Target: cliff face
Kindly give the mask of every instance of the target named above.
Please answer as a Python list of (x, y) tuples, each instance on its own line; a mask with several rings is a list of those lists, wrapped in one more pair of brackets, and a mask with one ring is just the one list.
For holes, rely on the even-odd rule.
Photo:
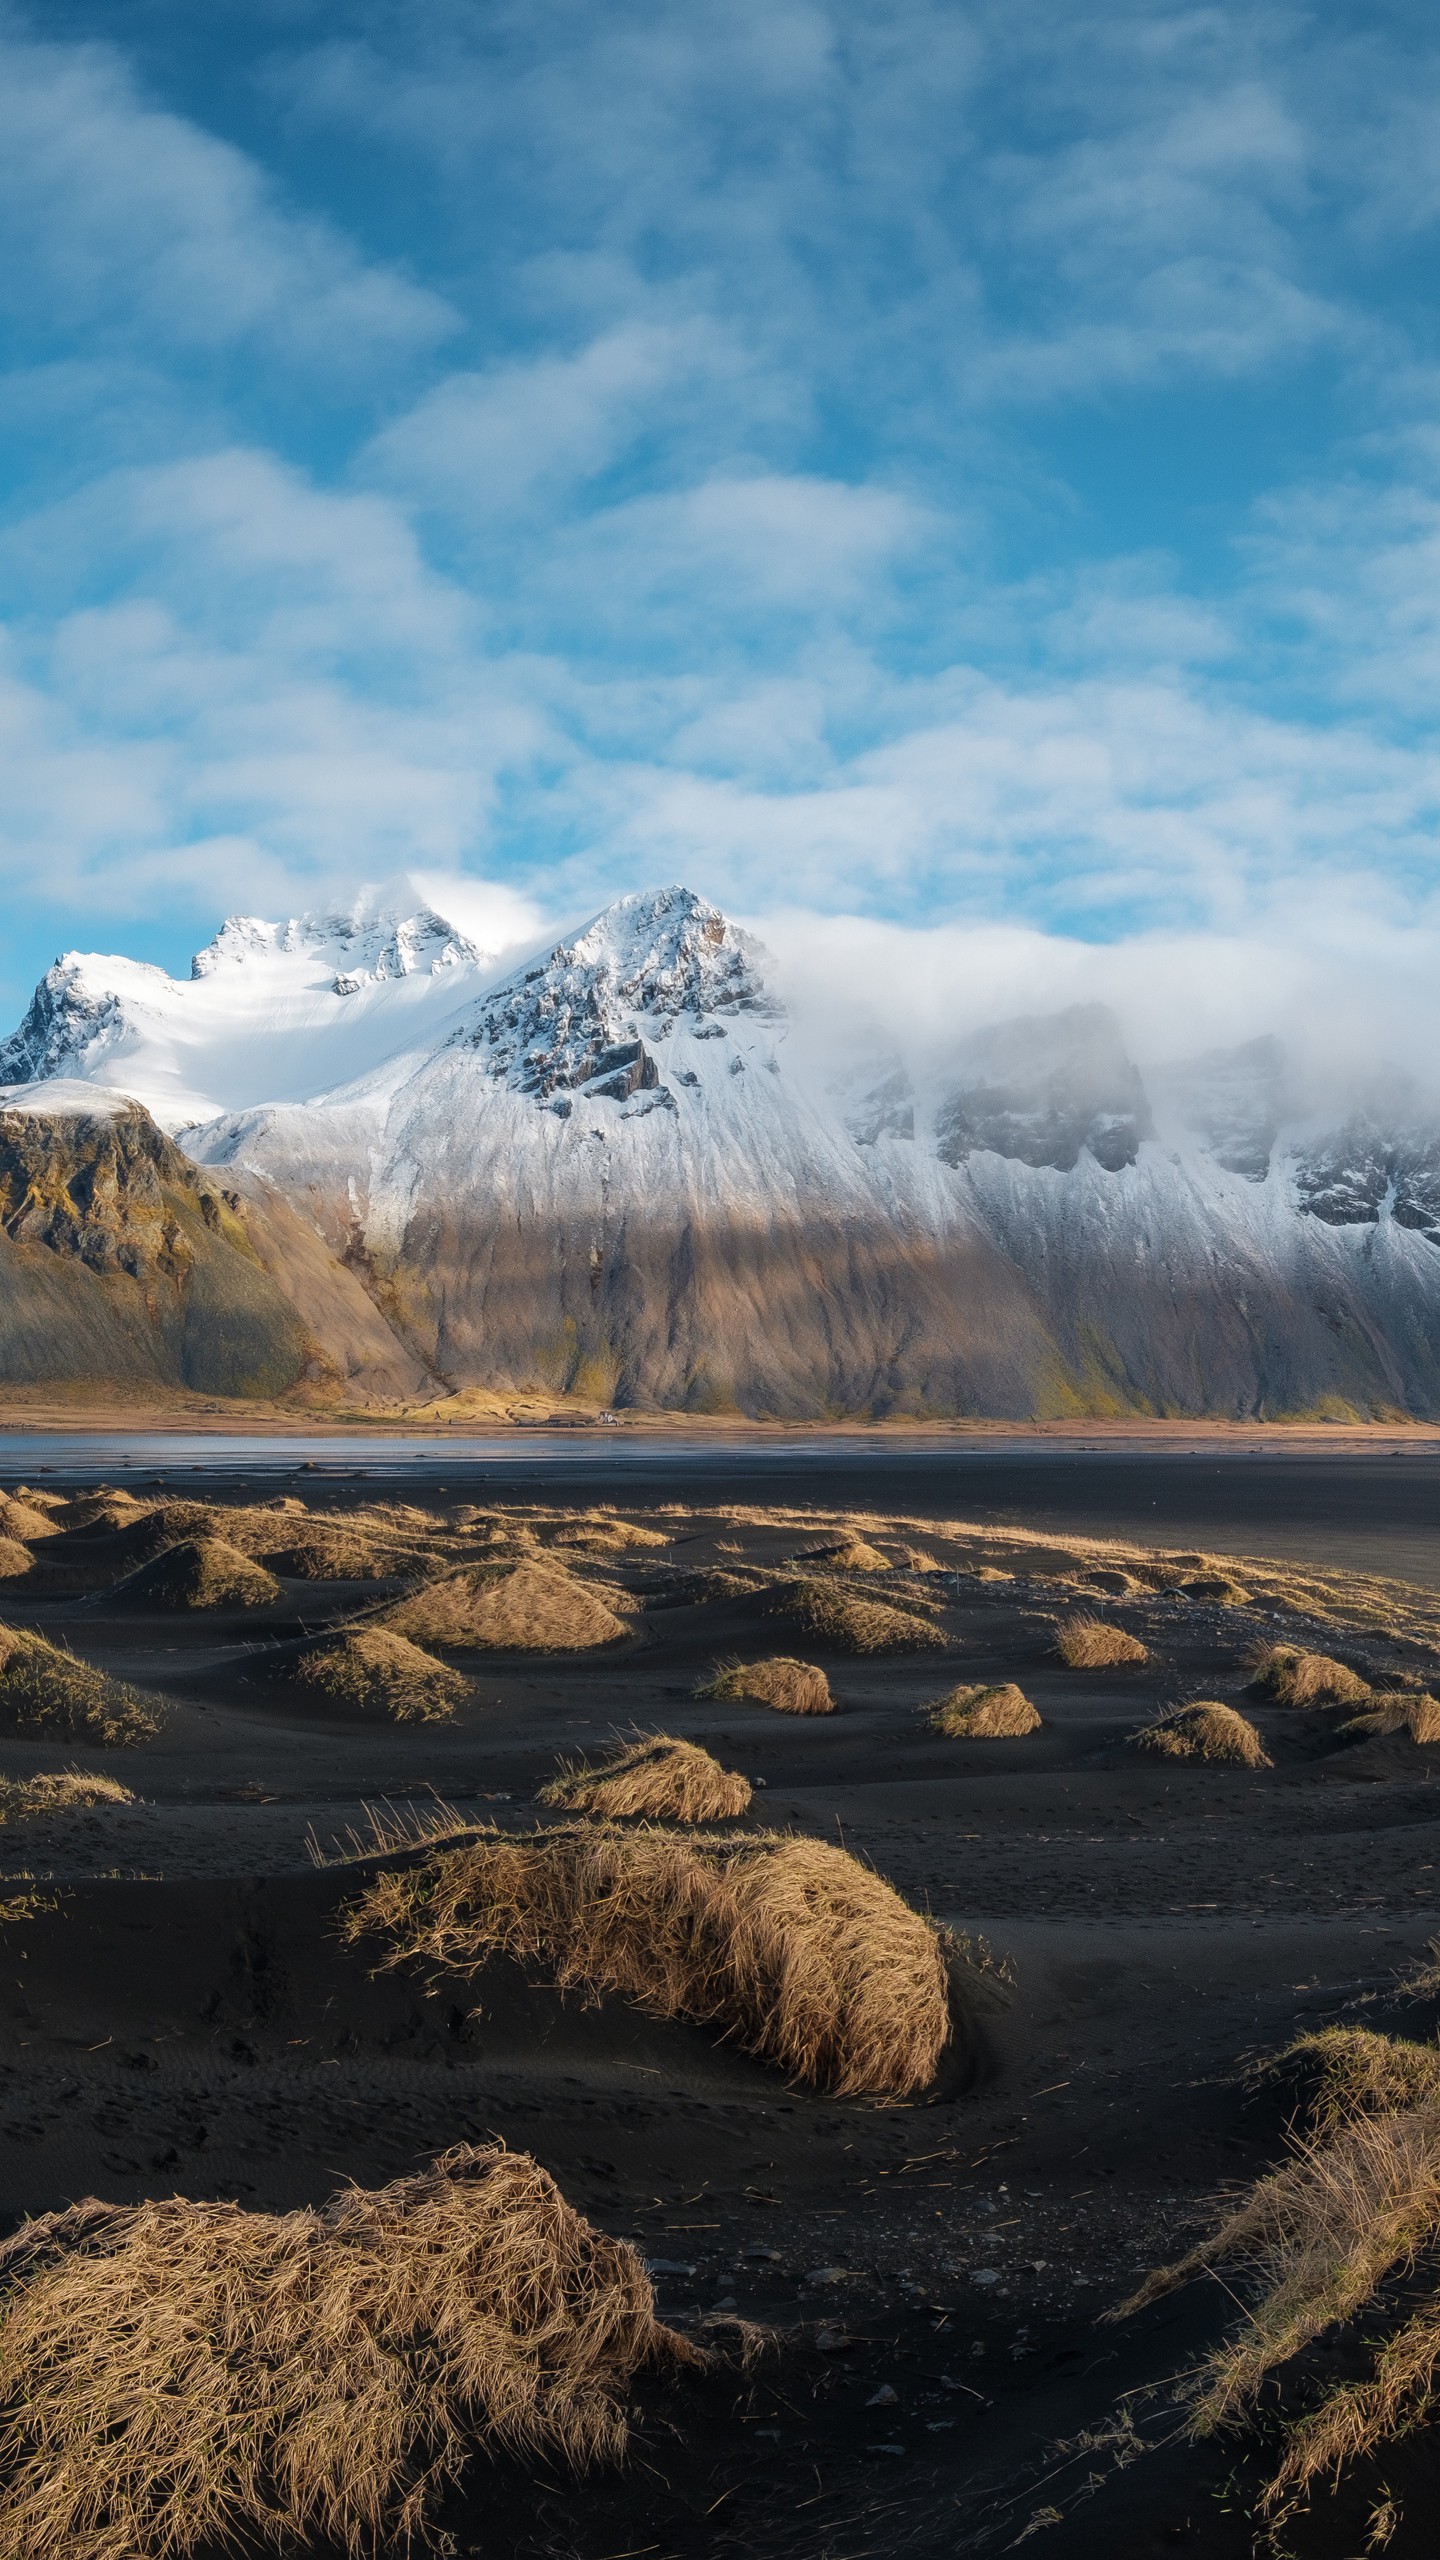
[(139, 1104), (86, 1088), (49, 1086), (0, 1110), (0, 1380), (7, 1384), (104, 1383), (136, 1389), (175, 1387), (235, 1398), (281, 1396), (307, 1381), (320, 1386), (361, 1376), (369, 1393), (411, 1393), (421, 1376), (348, 1273), (253, 1183), (230, 1184), (196, 1171)]

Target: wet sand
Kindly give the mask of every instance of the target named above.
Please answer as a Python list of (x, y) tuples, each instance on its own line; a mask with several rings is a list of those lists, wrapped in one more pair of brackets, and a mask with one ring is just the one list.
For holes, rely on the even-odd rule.
[[(1198, 2449), (1177, 2441), (1165, 2394), (1136, 2403), (1145, 2454), (1122, 2468), (1103, 2438), (1126, 2391), (1156, 2392), (1231, 2311), (1218, 2286), (1196, 2287), (1117, 2329), (1095, 2314), (1207, 2224), (1215, 2192), (1278, 2158), (1281, 2113), (1246, 2096), (1246, 2060), (1334, 2018), (1433, 2032), (1436, 2011), (1399, 2001), (1395, 1982), (1440, 1927), (1440, 1750), (1342, 1739), (1343, 1716), (1248, 1704), (1245, 1654), (1277, 1635), (1318, 1642), (1373, 1678), (1435, 1677), (1434, 1459), (1230, 1460), (1214, 1479), (1145, 1453), (999, 1454), (983, 1463), (910, 1450), (776, 1473), (744, 1451), (690, 1481), (680, 1453), (628, 1453), (622, 1466), (526, 1453), (427, 1473), (213, 1469), (152, 1488), (219, 1499), (293, 1492), (337, 1515), (392, 1494), (434, 1504), (614, 1501), (644, 1521), (661, 1499), (693, 1506), (658, 1561), (595, 1563), (645, 1603), (621, 1645), (584, 1656), (457, 1656), (471, 1686), (453, 1727), (375, 1727), (314, 1713), (292, 1687), (254, 1678), (263, 1654), (387, 1597), (389, 1586), (287, 1582), (273, 1610), (142, 1614), (117, 1602), (111, 1532), (42, 1542), (35, 1578), (6, 1586), (0, 1616), (44, 1631), (166, 1700), (163, 1733), (130, 1752), (0, 1743), (0, 1775), (71, 1763), (117, 1774), (146, 1800), (12, 1825), (0, 1835), (5, 1895), (36, 1897), (29, 1915), (0, 1923), (0, 2211), (6, 2222), (82, 2194), (195, 2193), (281, 2207), (400, 2173), (457, 2140), (497, 2134), (541, 2158), (584, 2212), (645, 2248), (667, 2313), (695, 2324), (724, 2304), (777, 2327), (776, 2354), (753, 2374), (643, 2391), (640, 2450), (628, 2473), (578, 2484), (481, 2464), (447, 2520), (460, 2549), (515, 2560), (755, 2552), (811, 2560), (1009, 2549), (1027, 2527), (1055, 2555), (1250, 2554), (1262, 2460), (1248, 2439)], [(468, 1816), (527, 1826), (559, 1754), (594, 1750), (635, 1722), (692, 1737), (763, 1785), (753, 1819), (843, 1842), (995, 1958), (955, 2060), (922, 2103), (882, 2106), (817, 2097), (698, 2029), (571, 2001), (498, 1965), (478, 1983), (372, 1972), (337, 1942), (334, 1916), (366, 1870), (313, 1863), (306, 1846), (362, 1822), (365, 1801), (443, 1795)], [(1008, 1581), (978, 1580), (975, 1543), (937, 1528), (905, 1531), (946, 1569), (925, 1586), (946, 1652), (856, 1659), (807, 1644), (838, 1696), (834, 1718), (795, 1720), (694, 1695), (715, 1659), (775, 1649), (753, 1595), (685, 1599), (691, 1573), (781, 1566), (815, 1545), (840, 1509), (1123, 1536), (1148, 1506), (1154, 1542), (1357, 1563), (1427, 1560), (1409, 1629), (1318, 1620), (1263, 1588), (1229, 1605), (1184, 1592), (1181, 1567), (1117, 1596), (1094, 1560), (1050, 1548), (1007, 1555)], [(1205, 1695), (1253, 1712), (1276, 1766), (1256, 1772), (1160, 1762), (1127, 1739), (1161, 1705)], [(1025, 1740), (959, 1745), (928, 1730), (923, 1704), (959, 1679), (1018, 1679), (1045, 1721)], [(1077, 1674), (1053, 1654), (1055, 1621), (1085, 1602), (1151, 1647), (1145, 1666)], [(1367, 2478), (1290, 2531), (1299, 2560), (1344, 2560), (1361, 2547)], [(1422, 2438), (1385, 2475), (1415, 2475), (1398, 2560), (1428, 2560), (1434, 2463)], [(733, 1521), (705, 1504), (807, 1509), (810, 1519)]]

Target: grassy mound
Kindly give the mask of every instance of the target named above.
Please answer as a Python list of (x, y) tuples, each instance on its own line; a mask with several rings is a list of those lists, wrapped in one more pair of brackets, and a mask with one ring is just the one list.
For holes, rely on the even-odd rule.
[(274, 1574), (305, 1580), (370, 1580), (382, 1578), (395, 1569), (394, 1551), (350, 1525), (308, 1520), (298, 1524), (290, 1520), (257, 1525), (252, 1515), (239, 1529), (246, 1551)]
[(755, 1663), (722, 1665), (696, 1692), (699, 1697), (725, 1703), (754, 1702), (783, 1713), (802, 1715), (827, 1715), (835, 1712), (835, 1702), (824, 1670), (782, 1655)]
[(15, 1579), (31, 1571), (34, 1561), (29, 1548), (17, 1539), (7, 1535), (0, 1535), (0, 1579)]
[(417, 1643), (445, 1648), (535, 1651), (564, 1651), (589, 1649), (616, 1641), (627, 1629), (597, 1590), (551, 1560), (526, 1558), (507, 1570), (475, 1569), (438, 1581), (412, 1595), (387, 1614), (386, 1625)]
[(1247, 1588), (1230, 1576), (1218, 1574), (1202, 1574), (1182, 1581), (1180, 1587), (1188, 1596), (1228, 1606), (1242, 1606), (1249, 1602), (1251, 1595)]
[(378, 2191), (345, 2188), (321, 2210), (272, 2215), (179, 2198), (118, 2208), (91, 2200), (26, 2223), (0, 2249), (0, 2437), (6, 2493), (0, 2548), (12, 2560), (178, 2560), (195, 2551), (318, 2543), (357, 2554), (431, 2540), (428, 2517), (475, 2447), (584, 2465), (623, 2456), (634, 2377), (647, 2363), (700, 2361), (697, 2352), (656, 2322), (651, 2284), (635, 2250), (598, 2232), (569, 2207), (547, 2172), (522, 2153), (463, 2147)]
[(901, 1545), (895, 1550), (897, 1563), (910, 1573), (931, 1574), (942, 1573), (947, 1568), (931, 1552), (911, 1545)]
[(827, 1569), (849, 1572), (888, 1572), (893, 1569), (891, 1559), (871, 1544), (857, 1537), (840, 1544), (813, 1548), (808, 1552), (815, 1561), (823, 1561)]
[(1348, 1721), (1341, 1730), (1346, 1736), (1358, 1740), (1381, 1737), (1407, 1731), (1412, 1742), (1423, 1745), (1440, 1743), (1440, 1702), (1427, 1693), (1402, 1692), (1377, 1695), (1368, 1711)]
[(30, 1816), (109, 1805), (128, 1805), (137, 1801), (132, 1791), (113, 1778), (72, 1769), (53, 1773), (41, 1773), (22, 1781), (0, 1780), (0, 1820), (19, 1819)]
[(112, 1597), (118, 1604), (163, 1610), (265, 1607), (284, 1596), (274, 1576), (224, 1540), (216, 1537), (185, 1539), (167, 1548), (117, 1585)]
[(1144, 1644), (1126, 1631), (1089, 1614), (1081, 1613), (1061, 1622), (1056, 1631), (1055, 1650), (1069, 1668), (1097, 1668), (1146, 1663), (1151, 1658)]
[(1174, 1758), (1196, 1759), (1214, 1763), (1260, 1769), (1274, 1766), (1253, 1723), (1229, 1706), (1219, 1701), (1198, 1701), (1145, 1727), (1131, 1737), (1135, 1747)]
[(931, 1705), (927, 1718), (933, 1730), (950, 1738), (973, 1739), (998, 1738), (1026, 1735), (1040, 1728), (1043, 1719), (1016, 1684), (1008, 1684), (959, 1686)]
[(26, 1738), (81, 1741), (110, 1746), (135, 1744), (158, 1731), (158, 1722), (134, 1690), (109, 1678), (96, 1667), (28, 1632), (0, 1627), (0, 1730)]
[(798, 1577), (781, 1583), (773, 1590), (765, 1613), (783, 1620), (835, 1651), (854, 1655), (946, 1649), (945, 1633), (928, 1620), (878, 1601), (869, 1600), (820, 1578)]
[(47, 1512), (15, 1497), (0, 1495), (0, 1532), (5, 1538), (27, 1543), (61, 1534), (58, 1525)]
[(1258, 2084), (1275, 2083), (1301, 2097), (1313, 2132), (1328, 2133), (1353, 2116), (1402, 2111), (1440, 2099), (1440, 2047), (1358, 2028), (1329, 2027), (1301, 2037), (1263, 2065), (1255, 2075)]
[(567, 1522), (555, 1532), (551, 1544), (557, 1548), (574, 1547), (597, 1553), (618, 1553), (659, 1548), (672, 1544), (667, 1533), (605, 1516)]
[[(1345, 2359), (1369, 2364), (1360, 2377), (1332, 2381), (1302, 2414), (1282, 2419), (1283, 2459), (1261, 2502), (1271, 2514), (1288, 2515), (1324, 2480), (1335, 2480), (1348, 2465), (1435, 2417), (1440, 2369), (1440, 2296), (1432, 2257), (1440, 2238), (1440, 2104), (1429, 2092), (1418, 2102), (1373, 2110), (1369, 2097), (1429, 2071), (1404, 2054), (1387, 2060), (1353, 2053), (1336, 2059), (1342, 2095), (1330, 2132), (1295, 2139), (1289, 2160), (1257, 2185), (1202, 2246), (1151, 2276), (1124, 2310), (1134, 2309), (1202, 2273), (1223, 2268), (1249, 2298), (1243, 2324), (1212, 2352), (1191, 2383), (1191, 2433), (1207, 2436), (1249, 2410), (1269, 2377), (1333, 2325), (1368, 2312), (1364, 2336), (1351, 2330)], [(1358, 2108), (1342, 2091), (1360, 2087)]]
[(413, 1958), (472, 1971), (497, 1954), (542, 1966), (564, 1988), (622, 1994), (653, 2015), (709, 2024), (802, 2081), (838, 2094), (911, 2094), (929, 2086), (950, 2031), (945, 1950), (940, 1934), (867, 1867), (828, 1843), (771, 1833), (741, 1839), (573, 1826), (522, 1836), (485, 1833), (418, 1866), (381, 1872), (344, 1917), (349, 1938), (374, 1933), (389, 1939), (391, 1965)]
[(1344, 1664), (1329, 1657), (1284, 1644), (1268, 1644), (1250, 1658), (1251, 1695), (1296, 1707), (1359, 1704), (1371, 1698), (1370, 1684)]
[(468, 1694), (465, 1678), (401, 1635), (385, 1628), (366, 1627), (339, 1634), (313, 1645), (295, 1661), (275, 1666), (276, 1676), (290, 1677), (331, 1704), (356, 1716), (394, 1723), (430, 1723), (452, 1720), (456, 1705)]
[(142, 1503), (128, 1493), (112, 1487), (100, 1487), (88, 1494), (74, 1497), (61, 1503), (54, 1515), (59, 1525), (68, 1530), (119, 1529), (131, 1524), (152, 1506)]
[(744, 1776), (726, 1769), (700, 1746), (662, 1734), (638, 1737), (598, 1765), (563, 1763), (559, 1775), (540, 1791), (540, 1801), (573, 1813), (691, 1823), (727, 1820), (743, 1815), (751, 1804), (752, 1788)]

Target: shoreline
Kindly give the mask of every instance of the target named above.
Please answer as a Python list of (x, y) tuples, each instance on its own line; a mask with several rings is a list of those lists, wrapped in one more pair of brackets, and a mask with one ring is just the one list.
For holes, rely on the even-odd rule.
[(559, 1437), (595, 1446), (685, 1440), (721, 1447), (855, 1443), (871, 1446), (1054, 1448), (1105, 1450), (1337, 1455), (1349, 1451), (1414, 1453), (1440, 1443), (1440, 1421), (1174, 1419), (1127, 1416), (1031, 1421), (998, 1418), (781, 1420), (663, 1411), (601, 1419), (597, 1411), (536, 1398), (494, 1398), (493, 1407), (448, 1415), (441, 1410), (299, 1411), (292, 1406), (226, 1406), (212, 1399), (136, 1403), (118, 1411), (113, 1399), (0, 1390), (0, 1439), (35, 1435), (108, 1438), (327, 1439), (341, 1445), (361, 1439), (432, 1444), (438, 1451), (473, 1439)]

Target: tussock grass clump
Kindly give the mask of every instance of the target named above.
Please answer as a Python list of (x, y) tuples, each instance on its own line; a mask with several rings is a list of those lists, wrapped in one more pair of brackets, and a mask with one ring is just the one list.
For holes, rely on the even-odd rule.
[(392, 1966), (411, 1958), (474, 1971), (496, 1954), (543, 1966), (562, 1988), (627, 1996), (650, 2014), (711, 2025), (798, 2079), (837, 2094), (909, 2095), (930, 2085), (950, 2030), (945, 1947), (939, 1932), (871, 1871), (829, 1843), (771, 1833), (739, 1838), (573, 1825), (523, 1836), (488, 1832), (417, 1867), (380, 1873), (343, 1919), (350, 1938), (376, 1932), (390, 1941)]
[(627, 1632), (621, 1619), (596, 1589), (548, 1558), (523, 1559), (507, 1571), (475, 1568), (436, 1582), (416, 1592), (387, 1614), (386, 1625), (417, 1643), (445, 1648), (535, 1651), (582, 1650), (614, 1642)]
[(28, 1547), (15, 1538), (0, 1533), (0, 1579), (16, 1579), (32, 1570), (34, 1560)]
[(275, 1676), (288, 1676), (329, 1704), (358, 1716), (397, 1724), (448, 1722), (468, 1689), (463, 1676), (393, 1630), (364, 1626), (321, 1640), (288, 1664), (275, 1664)]
[(65, 1529), (116, 1529), (128, 1526), (152, 1506), (142, 1503), (128, 1493), (114, 1487), (100, 1487), (85, 1495), (76, 1496), (62, 1502), (54, 1515)]
[(268, 1571), (220, 1537), (185, 1539), (169, 1547), (117, 1584), (112, 1597), (117, 1604), (159, 1610), (245, 1608), (268, 1606), (283, 1596), (280, 1583)]
[(1358, 1704), (1370, 1700), (1370, 1686), (1362, 1677), (1337, 1660), (1290, 1645), (1272, 1643), (1257, 1650), (1249, 1659), (1251, 1695), (1298, 1707)]
[(1175, 1758), (1264, 1769), (1274, 1766), (1254, 1725), (1236, 1710), (1219, 1701), (1198, 1701), (1165, 1716), (1131, 1736), (1134, 1747)]
[(111, 1777), (71, 1769), (52, 1773), (40, 1773), (21, 1781), (0, 1780), (0, 1821), (107, 1805), (129, 1805), (136, 1801), (133, 1791)]
[(0, 1627), (0, 1729), (27, 1738), (79, 1741), (111, 1746), (135, 1744), (158, 1731), (157, 1720), (134, 1690), (110, 1679), (96, 1667), (28, 1632)]
[(25, 2224), (0, 2247), (0, 2448), (6, 2492), (0, 2547), (8, 2560), (182, 2560), (195, 2550), (319, 2542), (357, 2554), (428, 2543), (433, 2510), (477, 2446), (513, 2455), (557, 2457), (578, 2468), (623, 2456), (634, 2377), (657, 2360), (698, 2365), (701, 2354), (657, 2322), (651, 2285), (636, 2251), (594, 2229), (567, 2204), (547, 2172), (525, 2154), (462, 2146), (381, 2190), (344, 2189), (320, 2210), (274, 2215), (176, 2197), (122, 2208), (91, 2200)]
[(815, 1562), (823, 1562), (828, 1570), (865, 1573), (886, 1572), (893, 1570), (891, 1558), (858, 1536), (839, 1543), (813, 1548), (807, 1552)]
[(1079, 1613), (1061, 1622), (1056, 1629), (1055, 1650), (1069, 1668), (1097, 1668), (1146, 1663), (1150, 1658), (1148, 1650), (1140, 1640), (1124, 1630), (1087, 1613)]
[[(1201, 2273), (1227, 2267), (1253, 2297), (1244, 2325), (1210, 2355), (1192, 2384), (1191, 2432), (1207, 2436), (1250, 2407), (1265, 2380), (1334, 2323), (1351, 2320), (1393, 2275), (1407, 2272), (1440, 2241), (1440, 2105), (1432, 2101), (1391, 2111), (1347, 2113), (1328, 2138), (1297, 2139), (1288, 2162), (1258, 2185), (1197, 2250), (1152, 2276), (1121, 2312), (1136, 2308)], [(1432, 2278), (1418, 2307), (1393, 2311), (1389, 2336), (1365, 2341), (1372, 2364), (1367, 2378), (1334, 2384), (1314, 2408), (1285, 2427), (1283, 2459), (1261, 2502), (1269, 2511), (1289, 2512), (1317, 2482), (1434, 2415), (1440, 2394), (1440, 2301)]]
[(5, 1538), (27, 1543), (61, 1534), (58, 1525), (47, 1512), (13, 1496), (0, 1496), (0, 1532)]
[(765, 1613), (790, 1623), (833, 1651), (857, 1655), (946, 1649), (946, 1636), (932, 1622), (908, 1611), (846, 1591), (842, 1586), (810, 1576), (789, 1579), (774, 1588)]
[(895, 1551), (897, 1563), (910, 1573), (937, 1574), (945, 1571), (945, 1565), (929, 1551), (912, 1545), (902, 1544)]
[(1247, 1588), (1232, 1577), (1222, 1574), (1203, 1574), (1186, 1579), (1180, 1587), (1189, 1596), (1229, 1606), (1243, 1606), (1249, 1602), (1251, 1595)]
[(789, 1657), (775, 1656), (751, 1664), (723, 1663), (708, 1681), (699, 1686), (696, 1696), (724, 1703), (756, 1702), (779, 1712), (800, 1715), (828, 1715), (835, 1712), (835, 1701), (824, 1670)]
[(1016, 1683), (959, 1686), (931, 1705), (926, 1714), (931, 1729), (950, 1738), (981, 1739), (1023, 1736), (1040, 1728), (1043, 1719)]
[(671, 1534), (600, 1514), (566, 1523), (555, 1531), (551, 1542), (556, 1548), (573, 1547), (599, 1553), (619, 1553), (665, 1547), (671, 1543)]
[(241, 1531), (246, 1549), (273, 1574), (304, 1580), (370, 1580), (382, 1578), (395, 1569), (396, 1555), (382, 1544), (349, 1526), (309, 1520), (297, 1526), (282, 1522), (278, 1531), (273, 1523), (258, 1538), (252, 1524), (244, 1524)]
[(1357, 1740), (1384, 1737), (1405, 1732), (1414, 1743), (1425, 1746), (1440, 1743), (1440, 1702), (1428, 1693), (1399, 1692), (1376, 1695), (1368, 1711), (1348, 1721), (1341, 1730), (1345, 1736)]
[(1406, 2111), (1440, 2099), (1440, 2047), (1359, 2028), (1330, 2027), (1302, 2036), (1263, 2064), (1254, 2075), (1257, 2085), (1277, 2084), (1300, 2095), (1312, 2134), (1329, 2134), (1354, 2116)]
[(613, 1818), (645, 1817), (657, 1821), (700, 1823), (733, 1819), (746, 1813), (752, 1800), (752, 1785), (740, 1774), (726, 1769), (699, 1745), (663, 1734), (641, 1735), (596, 1766), (585, 1763), (562, 1763), (560, 1773), (540, 1791), (540, 1802), (574, 1813)]

